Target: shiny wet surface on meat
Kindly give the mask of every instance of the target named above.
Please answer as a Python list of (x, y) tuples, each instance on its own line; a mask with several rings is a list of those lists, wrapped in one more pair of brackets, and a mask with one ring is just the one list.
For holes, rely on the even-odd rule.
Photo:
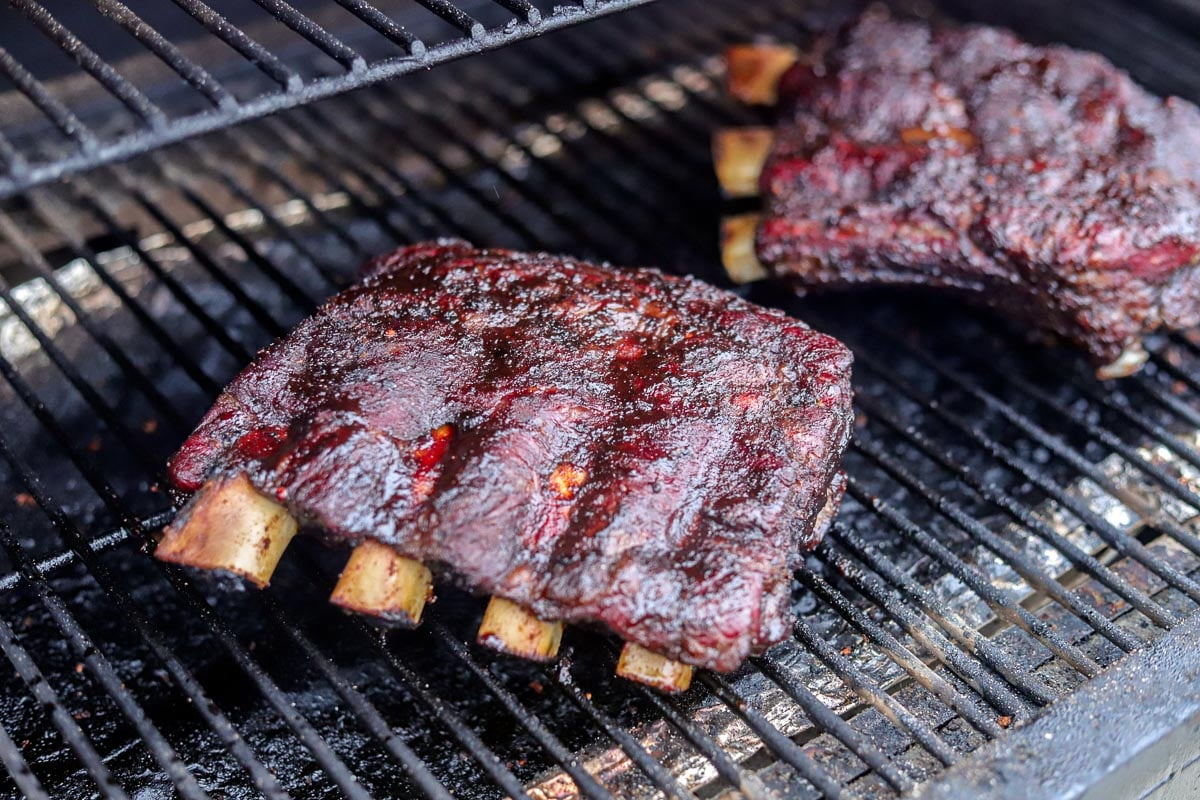
[(760, 179), (767, 210), (756, 237), (760, 260), (804, 290), (867, 284), (937, 287), (999, 310), (1030, 327), (1053, 333), (1084, 349), (1098, 366), (1144, 360), (1141, 337), (1159, 327), (1186, 328), (1200, 323), (1200, 110), (1184, 99), (1154, 97), (1102, 56), (1062, 46), (1037, 47), (1003, 30), (979, 26), (942, 29), (873, 12), (836, 37), (826, 37), (781, 79), (776, 144)]
[(648, 270), (619, 271), (546, 255), (483, 250), (450, 242), (408, 247), (369, 264), (362, 282), (338, 295), (237, 377), (170, 464), (175, 485), (190, 491), (216, 475), (246, 472), (254, 483), (328, 538), (343, 542), (381, 540), (414, 559), (443, 567), (468, 587), (521, 603), (545, 619), (603, 623), (626, 638), (675, 658), (728, 671), (788, 633), (791, 568), (818, 540), (841, 499), (841, 483), (830, 489), (850, 427), (849, 352), (839, 343), (790, 318), (701, 283)]

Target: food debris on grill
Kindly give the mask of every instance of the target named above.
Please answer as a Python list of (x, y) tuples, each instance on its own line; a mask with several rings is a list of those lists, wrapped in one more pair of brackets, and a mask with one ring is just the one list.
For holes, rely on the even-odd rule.
[(669, 691), (686, 688), (693, 665), (727, 671), (789, 634), (791, 567), (819, 541), (840, 500), (844, 480), (838, 470), (851, 426), (850, 353), (843, 345), (796, 320), (692, 279), (667, 276), (653, 269), (618, 270), (554, 256), (478, 249), (456, 240), (405, 247), (368, 265), (364, 277), (263, 353), (232, 382), (169, 465), (175, 487), (194, 494), (163, 538), (157, 557), (198, 567), (229, 570), (264, 585), (298, 528), (356, 547), (332, 597), (342, 607), (409, 625), (419, 622), (435, 573), (493, 597), (480, 627), (480, 642), (530, 659), (553, 659), (565, 623), (599, 623), (626, 640), (619, 673)]
[(1200, 194), (1200, 111), (1186, 100), (1154, 97), (1101, 56), (1060, 46), (1036, 47), (1005, 31), (979, 26), (933, 30), (928, 24), (869, 13), (835, 37), (825, 37), (809, 54), (777, 45), (733, 47), (727, 52), (730, 91), (745, 102), (776, 104), (776, 126), (722, 131), (713, 142), (718, 177), (729, 196), (763, 196), (762, 213), (729, 218), (723, 225), (723, 260), (735, 281), (777, 276), (806, 291), (869, 284), (929, 286), (953, 292), (1071, 342), (1086, 352), (1103, 379), (1135, 373), (1147, 358), (1141, 339), (1157, 328), (1178, 329), (1200, 325)]

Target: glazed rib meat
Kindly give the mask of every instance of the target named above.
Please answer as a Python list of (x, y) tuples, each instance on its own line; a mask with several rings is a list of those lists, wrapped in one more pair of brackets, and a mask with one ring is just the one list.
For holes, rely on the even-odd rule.
[(869, 15), (795, 63), (777, 83), (779, 123), (759, 184), (766, 203), (754, 242), (760, 263), (806, 290), (865, 284), (920, 285), (952, 290), (1085, 349), (1102, 376), (1115, 377), (1136, 370), (1145, 358), (1140, 339), (1155, 328), (1184, 328), (1200, 324), (1200, 195), (1200, 111), (1188, 101), (1153, 97), (1101, 56), (1059, 46), (1036, 47), (1005, 31), (983, 27), (932, 30), (927, 24)]
[(789, 586), (798, 555), (816, 544), (841, 497), (840, 461), (851, 423), (848, 351), (837, 341), (785, 316), (689, 278), (670, 277), (654, 270), (618, 270), (548, 255), (477, 249), (456, 241), (410, 246), (373, 262), (360, 280), (267, 350), (233, 381), (169, 465), (176, 487), (191, 492), (222, 476), (245, 475), (258, 491), (281, 502), (302, 526), (335, 542), (379, 541), (471, 589), (511, 600), (543, 619), (603, 624), (631, 642), (687, 663), (728, 670), (790, 632)]

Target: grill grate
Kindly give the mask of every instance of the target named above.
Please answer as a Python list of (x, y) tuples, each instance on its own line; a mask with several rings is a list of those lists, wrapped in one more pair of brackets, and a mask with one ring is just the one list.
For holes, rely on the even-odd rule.
[[(1100, 672), (1176, 628), (1200, 606), (1200, 343), (1179, 335), (1158, 341), (1147, 373), (1115, 385), (1097, 384), (1071, 355), (1028, 343), (998, 322), (927, 300), (865, 295), (800, 302), (766, 286), (749, 291), (752, 299), (786, 308), (849, 342), (857, 354), (858, 430), (846, 464), (851, 477), (846, 506), (826, 542), (797, 575), (795, 637), (730, 677), (702, 673), (690, 693), (671, 700), (611, 678), (617, 643), (601, 635), (569, 630), (558, 666), (515, 663), (468, 646), (481, 603), (447, 589), (419, 632), (382, 632), (325, 604), (339, 558), (305, 542), (294, 544), (269, 591), (240, 593), (232, 582), (182, 573), (139, 552), (170, 517), (161, 465), (222, 385), (262, 346), (347, 282), (364, 258), (400, 243), (450, 233), (488, 244), (543, 248), (718, 276), (713, 260), (718, 204), (707, 153), (712, 129), (753, 119), (722, 98), (718, 50), (762, 30), (797, 36), (811, 20), (845, 11), (729, 1), (652, 6), (390, 85), (378, 86), (13, 195), (0, 209), (0, 552), (0, 649), (13, 667), (0, 694), (0, 759), (10, 774), (4, 790), (29, 796), (184, 797), (465, 796), (898, 797), (1068, 697)], [(1136, 67), (1171, 31), (1132, 9), (1136, 38), (1083, 26), (1077, 40)], [(320, 48), (353, 61), (335, 42), (309, 30)], [(287, 5), (261, 3), (286, 18)]]
[[(0, 25), (11, 45), (27, 52), (23, 58), (0, 46), (0, 90), (7, 135), (0, 135), (0, 196), (193, 136), (543, 33), (642, 3), (646, 0), (579, 0), (567, 6), (521, 0), (466, 1), (418, 0), (428, 13), (424, 18), (408, 14), (410, 28), (392, 18), (406, 10), (407, 1), (338, 0), (337, 9), (310, 2), (291, 4), (282, 0), (255, 0), (268, 19), (230, 1), (175, 0), (180, 14), (172, 15), (152, 0), (93, 0), (94, 9), (82, 7), (53, 12), (39, 0), (16, 0), (0, 12)], [(74, 63), (47, 82), (36, 73), (54, 60), (50, 50), (58, 49)], [(44, 122), (52, 123), (62, 139), (47, 149)], [(114, 47), (121, 60), (107, 59), (99, 50), (102, 44)], [(91, 95), (79, 96), (78, 84), (94, 86)], [(74, 109), (71, 99), (88, 101)]]

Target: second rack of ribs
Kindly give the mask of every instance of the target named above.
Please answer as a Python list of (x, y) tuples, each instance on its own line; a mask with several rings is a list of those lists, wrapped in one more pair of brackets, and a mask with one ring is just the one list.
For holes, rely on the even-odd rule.
[(978, 26), (935, 29), (925, 22), (894, 20), (873, 11), (806, 53), (780, 46), (746, 46), (730, 49), (730, 87), (744, 100), (775, 105), (779, 121), (773, 129), (738, 129), (718, 137), (718, 164), (727, 192), (763, 194), (763, 214), (727, 227), (727, 265), (731, 255), (809, 291), (869, 284), (929, 286), (951, 291), (1082, 347), (1104, 378), (1128, 375), (1146, 360), (1142, 337), (1158, 328), (1179, 329), (1200, 325), (1200, 109), (1181, 98), (1155, 98), (1101, 56), (1061, 46), (1032, 46), (1006, 31)]

